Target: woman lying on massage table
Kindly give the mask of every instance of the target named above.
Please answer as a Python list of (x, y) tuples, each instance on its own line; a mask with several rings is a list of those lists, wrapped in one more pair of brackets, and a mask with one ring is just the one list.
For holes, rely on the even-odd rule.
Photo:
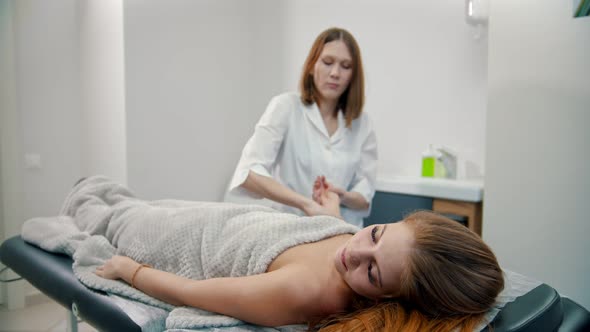
[[(115, 256), (94, 271), (98, 276), (109, 279), (121, 279), (147, 294), (174, 305), (194, 307), (231, 316), (256, 324), (270, 326), (304, 323), (322, 331), (426, 331), (471, 331), (493, 304), (504, 284), (502, 272), (492, 251), (477, 235), (458, 223), (431, 212), (415, 212), (400, 222), (366, 227), (355, 234), (342, 234), (291, 247), (277, 255), (268, 266), (265, 273), (240, 277), (223, 277), (204, 280), (193, 280), (149, 267), (124, 256)], [(314, 196), (335, 215), (339, 214), (339, 196), (316, 185)], [(297, 222), (306, 222), (303, 217), (298, 217)]]

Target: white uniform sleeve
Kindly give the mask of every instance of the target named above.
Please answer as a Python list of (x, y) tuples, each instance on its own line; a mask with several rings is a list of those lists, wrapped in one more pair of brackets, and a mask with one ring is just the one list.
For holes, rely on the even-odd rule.
[(366, 200), (369, 204), (369, 209), (362, 211), (363, 217), (369, 216), (371, 203), (375, 192), (375, 188), (377, 171), (377, 159), (378, 157), (376, 136), (371, 122), (367, 116), (368, 135), (367, 135), (362, 145), (361, 158), (360, 164), (358, 169), (355, 173), (349, 189), (347, 190), (360, 193)]
[(263, 115), (260, 119), (255, 128), (254, 133), (245, 146), (231, 182), (228, 191), (233, 194), (244, 195), (254, 198), (261, 198), (260, 196), (240, 187), (246, 179), (250, 170), (260, 175), (272, 177), (271, 173), (289, 125), (289, 115), (291, 111), (291, 107), (280, 96), (272, 98)]

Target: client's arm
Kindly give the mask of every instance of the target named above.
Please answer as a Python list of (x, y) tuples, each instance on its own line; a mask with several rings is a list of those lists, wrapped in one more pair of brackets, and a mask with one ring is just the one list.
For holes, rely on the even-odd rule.
[(306, 322), (311, 313), (310, 300), (314, 295), (310, 283), (302, 283), (306, 279), (293, 278), (301, 274), (298, 266), (287, 266), (272, 272), (251, 276), (231, 278), (217, 278), (205, 280), (193, 280), (178, 276), (174, 274), (150, 268), (141, 268), (140, 264), (127, 257), (115, 256), (96, 270), (96, 274), (104, 278), (113, 279), (122, 279), (128, 283), (133, 281), (133, 285), (144, 293), (177, 306), (190, 306), (234, 317), (255, 324), (269, 326), (276, 326)]

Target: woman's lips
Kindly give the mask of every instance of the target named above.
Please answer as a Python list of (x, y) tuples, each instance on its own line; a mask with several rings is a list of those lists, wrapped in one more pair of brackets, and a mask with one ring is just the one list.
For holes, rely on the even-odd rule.
[(336, 89), (340, 86), (338, 84), (332, 83), (328, 83), (327, 86), (332, 89)]
[(341, 255), (341, 259), (342, 263), (346, 270), (347, 272), (348, 270), (345, 259), (345, 253), (346, 249), (345, 247), (342, 251)]

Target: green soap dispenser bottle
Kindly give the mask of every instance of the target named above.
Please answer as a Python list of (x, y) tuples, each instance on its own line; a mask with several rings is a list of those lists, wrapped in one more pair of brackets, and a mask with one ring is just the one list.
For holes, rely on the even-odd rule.
[(434, 177), (435, 173), (436, 163), (437, 156), (436, 158), (436, 153), (432, 145), (433, 144), (429, 144), (428, 150), (424, 151), (422, 154), (422, 177)]

